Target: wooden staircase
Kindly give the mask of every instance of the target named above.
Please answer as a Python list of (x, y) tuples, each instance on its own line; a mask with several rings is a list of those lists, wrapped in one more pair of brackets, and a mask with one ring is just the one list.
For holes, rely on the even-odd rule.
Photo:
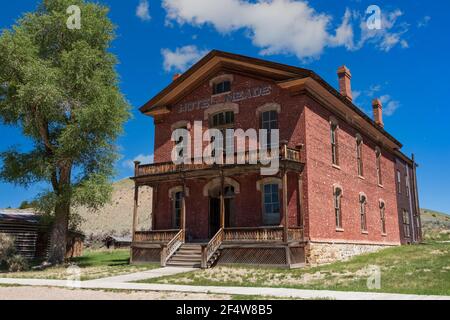
[(181, 245), (179, 249), (173, 254), (167, 262), (166, 266), (183, 267), (189, 267), (200, 268), (202, 260), (202, 250), (200, 244), (185, 244), (187, 243)]

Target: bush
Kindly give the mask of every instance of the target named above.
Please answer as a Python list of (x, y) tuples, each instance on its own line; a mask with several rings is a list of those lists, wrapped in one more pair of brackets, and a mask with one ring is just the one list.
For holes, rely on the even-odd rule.
[(13, 237), (6, 234), (0, 233), (0, 267), (5, 268), (12, 272), (22, 271), (28, 269), (28, 263), (25, 258), (17, 254), (15, 249)]
[(7, 258), (13, 255), (15, 251), (14, 240), (12, 237), (6, 234), (0, 233), (0, 264), (5, 263), (6, 263)]
[(22, 256), (17, 254), (14, 254), (6, 260), (6, 264), (8, 265), (8, 270), (11, 272), (18, 272), (27, 270), (29, 267), (27, 260)]

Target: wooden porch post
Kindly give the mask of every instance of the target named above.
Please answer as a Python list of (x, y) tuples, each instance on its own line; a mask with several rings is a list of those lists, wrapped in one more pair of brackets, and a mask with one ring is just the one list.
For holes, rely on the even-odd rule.
[(220, 228), (224, 229), (223, 228), (225, 227), (225, 212), (224, 193), (224, 179), (223, 170), (221, 170), (221, 184), (220, 203)]
[(182, 191), (182, 210), (180, 220), (180, 226), (184, 233), (184, 237), (183, 242), (185, 241), (186, 233), (186, 200), (185, 202), (186, 194), (186, 185), (184, 177), (183, 176)]
[(282, 186), (282, 192), (283, 208), (284, 224), (283, 241), (286, 242), (288, 241), (288, 211), (287, 190), (287, 185), (288, 187), (287, 180), (287, 171), (285, 167), (283, 171)]
[[(135, 180), (134, 204), (133, 213), (132, 236), (132, 240), (134, 243), (135, 239), (135, 234), (137, 227), (137, 220), (138, 208), (139, 202), (138, 204), (139, 190), (139, 186)], [(135, 178), (138, 174), (138, 169), (140, 162), (138, 161), (136, 161), (134, 162), (135, 166), (135, 174), (134, 172)]]
[(304, 219), (302, 207), (303, 193), (303, 177), (302, 173), (299, 173), (298, 176), (298, 184), (297, 199), (298, 213), (299, 217), (298, 222), (300, 227), (304, 227)]

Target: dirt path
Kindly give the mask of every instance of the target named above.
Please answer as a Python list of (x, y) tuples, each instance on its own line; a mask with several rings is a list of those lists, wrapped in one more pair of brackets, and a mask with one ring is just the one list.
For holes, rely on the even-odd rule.
[(148, 292), (126, 291), (111, 291), (95, 290), (77, 289), (73, 290), (69, 289), (49, 287), (0, 287), (0, 300), (227, 300), (232, 298), (228, 295), (198, 294), (194, 293), (166, 292), (146, 291)]

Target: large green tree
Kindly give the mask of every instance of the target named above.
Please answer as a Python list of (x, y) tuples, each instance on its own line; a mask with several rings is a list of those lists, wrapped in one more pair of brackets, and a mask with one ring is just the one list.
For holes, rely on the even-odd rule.
[[(82, 205), (96, 209), (108, 201), (111, 193), (110, 182), (117, 153), (114, 142), (122, 130), (123, 123), (129, 118), (129, 106), (118, 88), (118, 76), (115, 70), (116, 58), (109, 50), (115, 36), (113, 24), (107, 16), (108, 8), (82, 0), (43, 0), (34, 12), (24, 14), (11, 29), (3, 30), (0, 36), (0, 118), (4, 124), (17, 126), (32, 143), (32, 148), (24, 150), (13, 148), (0, 153), (0, 178), (5, 181), (26, 186), (41, 181), (48, 182), (48, 191), (39, 195), (40, 209), (55, 215), (50, 240), (49, 261), (55, 263), (63, 262), (66, 248), (66, 239), (71, 207)], [(81, 28), (68, 28), (74, 22), (67, 10), (72, 4), (81, 9)]]

